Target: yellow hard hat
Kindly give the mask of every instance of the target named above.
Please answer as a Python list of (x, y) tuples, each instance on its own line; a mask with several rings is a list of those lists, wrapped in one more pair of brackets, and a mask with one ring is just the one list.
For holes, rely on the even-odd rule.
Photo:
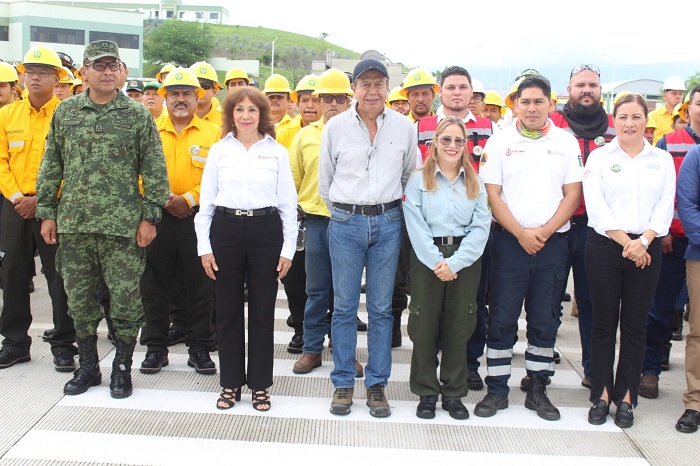
[(555, 104), (558, 102), (558, 98), (556, 93), (552, 88), (551, 91), (550, 96), (551, 102), (552, 100)]
[(656, 129), (657, 127), (657, 125), (655, 120), (652, 115), (648, 115), (647, 118), (648, 120), (646, 125), (645, 128), (651, 128)]
[(160, 72), (157, 73), (155, 77), (159, 82), (162, 82), (162, 76), (165, 72), (165, 74), (169, 73), (175, 69), (175, 65), (171, 64), (166, 64), (161, 68)]
[(615, 96), (613, 100), (613, 106), (617, 104), (618, 100), (622, 97), (626, 95), (631, 94), (631, 92), (629, 91), (623, 90), (625, 91), (622, 91)]
[(18, 85), (18, 77), (17, 72), (14, 67), (10, 64), (6, 62), (0, 62), (0, 82), (13, 82)]
[(41, 44), (30, 48), (26, 54), (25, 54), (23, 62), (17, 65), (17, 70), (21, 73), (25, 73), (25, 65), (40, 65), (53, 67), (58, 73), (60, 79), (63, 79), (66, 75), (68, 71), (62, 66), (62, 63), (57, 53), (51, 48), (45, 45)]
[(204, 79), (212, 82), (216, 92), (220, 91), (223, 87), (218, 81), (218, 76), (212, 65), (206, 62), (202, 61), (191, 65), (189, 69), (193, 72), (196, 77), (200, 79)]
[(229, 81), (233, 79), (243, 79), (246, 81), (246, 85), (250, 83), (250, 79), (245, 71), (241, 68), (233, 68), (228, 70), (225, 76), (224, 86), (228, 86)]
[(71, 93), (75, 93), (75, 88), (83, 84), (83, 82), (81, 79), (77, 78), (71, 83), (70, 89)]
[(689, 105), (690, 93), (688, 93), (685, 97), (683, 102), (680, 104), (679, 111), (679, 115), (684, 121), (688, 122), (689, 120), (689, 114), (688, 109)]
[(303, 91), (311, 92), (315, 91), (317, 87), (319, 76), (312, 74), (303, 77), (298, 83), (294, 91), (290, 93), (290, 97), (293, 102), (298, 102), (299, 92), (305, 92)]
[(324, 72), (319, 76), (317, 88), (313, 93), (315, 95), (325, 95), (330, 94), (334, 95), (343, 94), (351, 96), (354, 94), (350, 85), (350, 81), (347, 75), (338, 69), (334, 68), (330, 68)]
[(509, 109), (513, 110), (513, 106), (516, 93), (520, 84), (524, 79), (524, 77), (521, 78), (515, 81), (511, 87), (509, 94), (506, 96), (505, 100), (505, 104)]
[(187, 68), (177, 67), (170, 71), (166, 77), (162, 87), (158, 90), (158, 94), (165, 99), (168, 87), (172, 87), (187, 86), (195, 88), (198, 99), (202, 99), (205, 95), (205, 90), (200, 87), (199, 81), (193, 72)]
[(506, 109), (503, 98), (497, 93), (492, 91), (486, 93), (484, 100), (484, 105), (492, 105), (499, 106), (500, 110), (501, 116), (504, 116), (506, 112)]
[(264, 88), (262, 92), (267, 95), (268, 94), (280, 94), (287, 93), (291, 94), (292, 90), (290, 88), (288, 80), (283, 76), (279, 74), (273, 74), (266, 80)]
[(66, 69), (67, 74), (66, 76), (60, 79), (59, 84), (72, 84), (75, 79), (75, 77), (72, 72), (68, 69), (64, 67), (65, 71)]
[(431, 87), (435, 95), (439, 92), (439, 87), (433, 75), (424, 69), (416, 68), (407, 73), (402, 86), (401, 93), (403, 96), (407, 96), (409, 89), (421, 86), (427, 86)]
[(389, 107), (392, 102), (397, 101), (406, 101), (408, 100), (406, 96), (404, 96), (401, 92), (402, 88), (399, 86), (392, 88), (388, 95), (386, 102), (386, 106)]
[(680, 103), (675, 106), (673, 111), (672, 113), (672, 117), (676, 117), (677, 116), (682, 119), (682, 120), (687, 121), (680, 113), (682, 106), (684, 104)]

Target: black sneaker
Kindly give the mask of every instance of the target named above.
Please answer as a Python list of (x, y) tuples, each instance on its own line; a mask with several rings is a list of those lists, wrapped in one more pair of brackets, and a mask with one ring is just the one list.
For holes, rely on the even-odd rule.
[(508, 397), (505, 395), (500, 395), (492, 393), (488, 393), (480, 402), (475, 405), (474, 414), (479, 417), (490, 417), (495, 415), (498, 410), (502, 410), (508, 408)]

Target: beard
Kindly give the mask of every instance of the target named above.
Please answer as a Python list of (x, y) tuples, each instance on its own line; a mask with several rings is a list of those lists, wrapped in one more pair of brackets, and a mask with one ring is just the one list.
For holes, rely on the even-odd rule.
[(601, 108), (601, 104), (599, 100), (596, 100), (593, 104), (589, 105), (582, 105), (578, 102), (571, 101), (571, 107), (577, 112), (582, 115), (590, 116), (596, 113)]

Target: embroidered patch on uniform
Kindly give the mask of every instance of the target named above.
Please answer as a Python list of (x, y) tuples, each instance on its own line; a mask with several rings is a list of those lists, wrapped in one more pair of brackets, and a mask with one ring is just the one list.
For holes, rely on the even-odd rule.
[(95, 125), (95, 132), (100, 133), (104, 132), (103, 131), (103, 127), (102, 124), (99, 123)]
[(260, 154), (259, 156), (258, 154), (258, 159), (263, 160), (267, 160), (276, 159), (278, 158), (274, 155), (272, 155)]
[(647, 164), (647, 168), (651, 170), (660, 170), (661, 168), (661, 166), (657, 164)]
[(483, 153), (483, 149), (480, 145), (476, 145), (473, 147), (473, 151), (472, 151), (474, 155), (479, 156)]
[(479, 160), (479, 165), (481, 166), (485, 165), (488, 161), (488, 155), (484, 152), (483, 151)]
[(615, 164), (610, 167), (611, 171), (615, 173), (619, 173), (620, 172), (622, 168), (621, 167), (619, 164)]

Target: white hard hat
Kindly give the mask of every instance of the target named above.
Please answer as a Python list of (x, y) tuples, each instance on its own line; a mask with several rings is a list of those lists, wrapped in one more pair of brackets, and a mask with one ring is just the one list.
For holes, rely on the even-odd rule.
[(671, 76), (664, 81), (663, 88), (664, 91), (671, 90), (676, 90), (685, 91), (686, 87), (683, 79), (679, 76)]
[(482, 82), (476, 79), (472, 78), (472, 85), (473, 93), (479, 93), (485, 96), (486, 93), (485, 88)]

